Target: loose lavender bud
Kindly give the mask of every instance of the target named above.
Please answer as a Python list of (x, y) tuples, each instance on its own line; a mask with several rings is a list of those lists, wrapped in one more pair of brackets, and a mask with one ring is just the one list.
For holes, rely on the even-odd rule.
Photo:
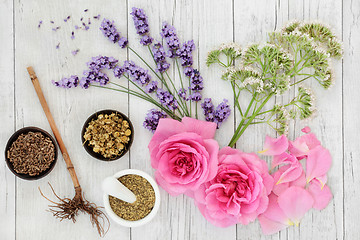
[(41, 20), (40, 19), (38, 26), (38, 28), (40, 28), (42, 23), (44, 22)]
[(92, 17), (95, 19), (99, 19), (100, 18), (100, 14), (97, 14), (99, 15)]
[(84, 12), (87, 12), (88, 10), (89, 9), (85, 9)]
[(52, 81), (53, 84), (58, 87), (66, 88), (70, 88), (77, 87), (79, 83), (79, 79), (78, 76), (74, 75), (73, 75), (68, 78), (63, 78), (59, 81)]
[(124, 68), (117, 66), (116, 66), (113, 71), (114, 72), (114, 76), (118, 78), (119, 78), (124, 74), (125, 70)]
[(148, 23), (147, 18), (143, 9), (133, 7), (132, 10), (132, 12), (130, 14), (134, 17), (132, 17), (134, 22), (135, 28), (137, 32), (137, 34), (142, 35), (147, 34), (149, 31), (149, 27)]
[(74, 54), (74, 56), (77, 55), (77, 53), (81, 50), (77, 49), (71, 52), (73, 56)]
[(205, 118), (205, 120), (210, 122), (214, 122), (215, 119), (214, 114), (214, 106), (212, 102), (211, 98), (205, 98), (203, 103), (201, 105)]
[(171, 58), (176, 57), (176, 52), (178, 48), (179, 50), (180, 44), (180, 42), (177, 36), (176, 31), (174, 27), (165, 22), (163, 24), (161, 35), (164, 39), (165, 38), (167, 45), (169, 49), (169, 54), (167, 55)]
[(151, 79), (151, 77), (148, 73), (148, 70), (146, 70), (140, 67), (136, 66), (134, 62), (130, 61), (125, 61), (123, 67), (132, 79), (133, 81), (142, 86), (143, 86), (149, 83)]
[(199, 102), (197, 101), (201, 101), (202, 97), (201, 93), (199, 92), (196, 92), (192, 93), (190, 97), (192, 101)]
[(145, 87), (146, 92), (151, 93), (157, 91), (158, 87), (158, 82), (156, 81), (151, 81), (146, 87), (146, 89)]
[(195, 48), (195, 45), (193, 40), (192, 40), (184, 43), (182, 47), (176, 51), (176, 55), (182, 60), (181, 65), (184, 66), (191, 66), (193, 63), (192, 52)]
[(169, 109), (176, 110), (178, 108), (178, 104), (177, 101), (171, 93), (162, 89), (159, 88), (157, 91), (157, 96), (159, 100), (162, 105), (168, 107)]
[(186, 101), (190, 100), (189, 99), (187, 96), (187, 90), (183, 88), (181, 88), (178, 92), (179, 97), (180, 97)]
[[(118, 42), (120, 38), (120, 33), (119, 33), (114, 25), (114, 21), (111, 21), (105, 18), (104, 18), (101, 24), (100, 29), (104, 35), (106, 37), (111, 41), (114, 43)], [(84, 26), (84, 23), (83, 24)]]
[(79, 29), (79, 26), (77, 25), (76, 24), (74, 28), (76, 29), (74, 30), (77, 30)]
[(60, 44), (59, 42), (56, 46), (56, 49), (59, 49), (60, 45)]
[(157, 128), (159, 121), (162, 118), (166, 118), (167, 116), (165, 113), (159, 110), (153, 109), (151, 109), (147, 114), (143, 123), (144, 128), (149, 130), (154, 133)]
[(153, 38), (147, 35), (145, 35), (141, 38), (140, 43), (145, 46), (146, 46), (150, 45), (153, 41)]
[(50, 23), (53, 24), (54, 24), (54, 21), (51, 20)]
[(72, 31), (71, 37), (72, 41), (75, 37), (74, 34), (74, 31)]
[(128, 42), (127, 38), (123, 37), (121, 37), (118, 42), (118, 43), (121, 48), (125, 48), (127, 46)]
[(217, 127), (219, 128), (222, 123), (229, 117), (231, 112), (230, 105), (228, 104), (228, 100), (224, 99), (222, 103), (219, 104), (216, 108), (215, 113), (215, 117), (214, 122), (217, 123)]

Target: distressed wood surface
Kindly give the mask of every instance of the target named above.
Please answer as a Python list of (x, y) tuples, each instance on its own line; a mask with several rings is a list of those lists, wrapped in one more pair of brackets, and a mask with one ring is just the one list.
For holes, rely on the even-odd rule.
[[(98, 29), (100, 22), (93, 19), (89, 31), (76, 31), (74, 41), (70, 38), (74, 25), (79, 23), (81, 17), (88, 18), (98, 14), (114, 20), (121, 33), (129, 38), (130, 45), (147, 60), (151, 60), (146, 48), (140, 46), (130, 13), (132, 6), (143, 8), (148, 14), (151, 34), (155, 39), (162, 41), (159, 35), (162, 22), (167, 21), (175, 26), (181, 41), (193, 39), (197, 47), (194, 56), (194, 64), (200, 71), (205, 80), (205, 95), (213, 98), (217, 103), (231, 95), (230, 86), (219, 78), (219, 69), (205, 67), (206, 54), (221, 43), (234, 41), (244, 46), (265, 40), (268, 32), (278, 28), (290, 20), (318, 20), (331, 26), (336, 34), (343, 39), (345, 51), (343, 60), (333, 62), (336, 75), (336, 85), (328, 91), (318, 91), (319, 87), (314, 83), (306, 84), (316, 91), (318, 109), (317, 117), (311, 122), (296, 121), (291, 123), (289, 138), (297, 138), (303, 126), (308, 125), (333, 155), (333, 164), (328, 181), (334, 197), (327, 208), (321, 211), (310, 211), (304, 218), (299, 227), (292, 227), (271, 236), (263, 236), (258, 222), (243, 226), (239, 225), (223, 229), (215, 227), (204, 219), (190, 198), (186, 196), (171, 197), (161, 189), (161, 205), (157, 216), (147, 225), (131, 229), (121, 227), (113, 223), (104, 239), (281, 239), (358, 239), (360, 234), (356, 219), (360, 215), (359, 201), (360, 197), (359, 150), (358, 138), (360, 131), (356, 124), (360, 119), (360, 98), (358, 93), (360, 69), (360, 2), (352, 0), (256, 0), (250, 1), (228, 0), (201, 0), (197, 1), (185, 0), (124, 0), (92, 1), (0, 0), (0, 18), (1, 22), (0, 43), (2, 47), (0, 60), (1, 84), (0, 99), (1, 103), (0, 150), (2, 154), (8, 139), (14, 131), (25, 126), (36, 126), (51, 131), (26, 71), (27, 66), (32, 65), (36, 71), (53, 115), (76, 169), (86, 198), (102, 206), (102, 193), (100, 186), (102, 179), (122, 169), (135, 168), (153, 174), (147, 148), (151, 134), (141, 126), (145, 114), (153, 106), (133, 97), (97, 88), (64, 90), (53, 87), (51, 81), (72, 74), (82, 74), (86, 62), (93, 56), (102, 55), (113, 56), (121, 60), (131, 59), (143, 66), (135, 55), (106, 40)], [(60, 222), (46, 211), (48, 203), (38, 192), (39, 186), (49, 198), (54, 198), (47, 184), (51, 183), (60, 196), (73, 197), (74, 191), (63, 159), (59, 157), (57, 164), (51, 174), (41, 180), (27, 181), (15, 178), (8, 169), (4, 161), (0, 162), (0, 227), (1, 239), (99, 239), (96, 231), (91, 225), (87, 215), (80, 215), (75, 225), (69, 221)], [(129, 115), (135, 127), (135, 140), (129, 153), (119, 160), (112, 162), (100, 162), (89, 156), (81, 146), (80, 133), (83, 124), (89, 115), (101, 109), (116, 109)], [(237, 144), (237, 148), (246, 151), (259, 151), (266, 134), (277, 136), (266, 126), (256, 125), (249, 128)], [(215, 135), (221, 147), (227, 145), (239, 117), (233, 114)], [(273, 101), (280, 102), (290, 98), (292, 93), (288, 96), (278, 97)], [(179, 82), (175, 68), (169, 73)], [(55, 32), (50, 29), (59, 24), (62, 28)], [(77, 56), (72, 56), (71, 51), (81, 49)], [(72, 20), (65, 24), (63, 19), (70, 15)], [(39, 20), (44, 20), (41, 29), (37, 28)], [(54, 48), (60, 42), (59, 49)]]

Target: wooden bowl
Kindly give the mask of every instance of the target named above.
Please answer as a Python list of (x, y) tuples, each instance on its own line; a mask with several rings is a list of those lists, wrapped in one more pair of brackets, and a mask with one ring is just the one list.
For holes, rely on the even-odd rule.
[[(116, 160), (120, 158), (126, 154), (130, 148), (132, 144), (134, 136), (134, 129), (132, 124), (128, 117), (122, 113), (118, 111), (114, 110), (101, 110), (91, 115), (86, 121), (83, 126), (81, 133), (81, 138), (82, 144), (86, 151), (88, 153), (93, 157), (99, 160), (106, 161), (112, 161)], [(91, 121), (97, 119), (98, 115), (103, 114), (107, 114), (109, 115), (113, 113), (115, 113), (121, 116), (123, 119), (128, 121), (129, 125), (131, 131), (130, 140), (126, 146), (125, 145), (126, 148), (122, 153), (111, 158), (106, 158), (102, 155), (93, 151), (93, 147), (88, 145), (85, 141), (84, 136), (86, 129)]]
[[(9, 169), (10, 169), (13, 174), (20, 178), (27, 180), (36, 180), (44, 177), (50, 173), (53, 169), (57, 161), (58, 154), (58, 150), (56, 141), (55, 140), (49, 133), (42, 129), (35, 127), (24, 127), (15, 132), (9, 139), (5, 148), (5, 160)], [(40, 132), (43, 136), (48, 137), (49, 137), (54, 145), (54, 147), (55, 153), (53, 162), (50, 164), (49, 168), (35, 176), (31, 176), (27, 174), (18, 173), (14, 170), (13, 165), (10, 161), (7, 156), (7, 152), (11, 147), (12, 143), (22, 134), (26, 134), (29, 132), (33, 132), (35, 133)]]

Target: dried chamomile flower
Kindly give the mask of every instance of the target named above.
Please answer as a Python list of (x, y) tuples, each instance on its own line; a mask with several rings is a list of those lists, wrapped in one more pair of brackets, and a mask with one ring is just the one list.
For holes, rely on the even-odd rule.
[(95, 119), (91, 121), (86, 129), (84, 136), (85, 141), (87, 141), (89, 146), (92, 146), (95, 153), (99, 153), (106, 158), (110, 158), (115, 157), (119, 155), (126, 150), (127, 146), (129, 143), (132, 132), (128, 121), (123, 119), (121, 116), (115, 113), (111, 113), (110, 115), (106, 114), (101, 114)]

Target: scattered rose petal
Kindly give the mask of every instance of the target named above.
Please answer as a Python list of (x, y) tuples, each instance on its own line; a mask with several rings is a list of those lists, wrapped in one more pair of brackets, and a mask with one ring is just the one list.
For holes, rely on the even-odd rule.
[(332, 159), (329, 151), (320, 145), (309, 151), (306, 163), (306, 176), (307, 182), (309, 182), (313, 179), (319, 177), (321, 177), (326, 174), (329, 170), (331, 166)]
[(272, 138), (268, 136), (267, 135), (265, 141), (264, 146), (264, 150), (258, 153), (260, 153), (264, 155), (270, 155), (274, 156), (275, 155), (279, 155), (287, 150), (289, 145), (287, 138), (285, 135), (283, 135), (278, 138)]
[(303, 188), (295, 186), (292, 186), (283, 192), (278, 198), (278, 202), (279, 206), (287, 217), (293, 224), (298, 225), (301, 219), (306, 213), (307, 211), (311, 209), (314, 203), (314, 200), (311, 194)]
[(314, 199), (314, 203), (313, 208), (320, 210), (324, 209), (329, 203), (332, 198), (332, 194), (330, 189), (327, 185), (323, 185), (317, 180), (315, 179), (311, 181), (309, 186), (308, 189), (309, 193), (313, 196)]
[(310, 127), (307, 126), (302, 129), (300, 130), (304, 133), (308, 133), (312, 131), (311, 130)]

